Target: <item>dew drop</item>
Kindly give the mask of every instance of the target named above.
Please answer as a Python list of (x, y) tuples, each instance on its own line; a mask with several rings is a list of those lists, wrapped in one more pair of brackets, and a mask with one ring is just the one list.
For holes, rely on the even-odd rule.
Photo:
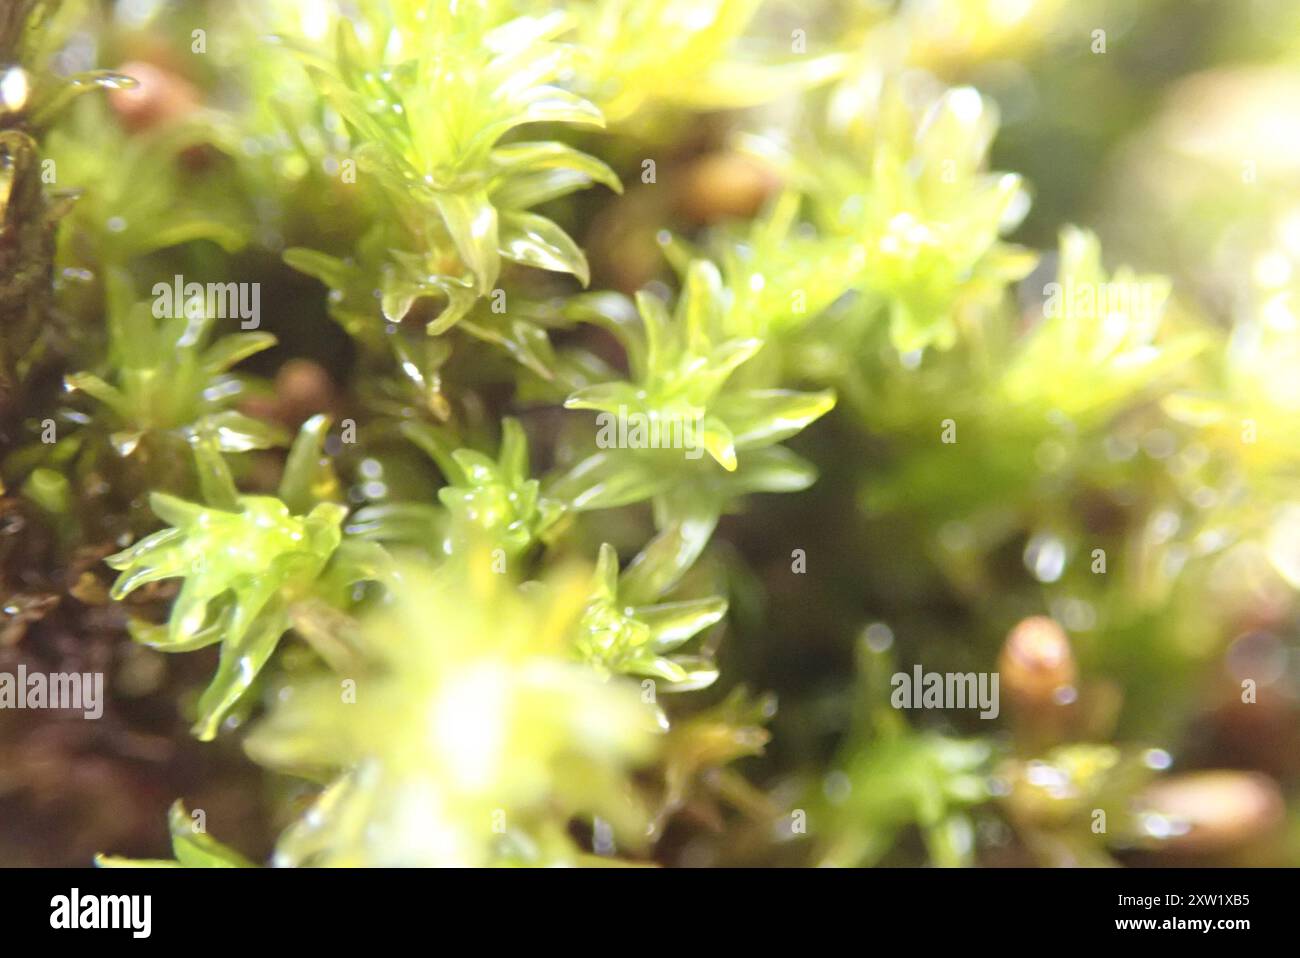
[(875, 622), (868, 626), (863, 633), (863, 637), (868, 647), (873, 651), (878, 653), (886, 651), (893, 645), (894, 637), (893, 633), (889, 626), (882, 622)]
[(1156, 770), (1165, 770), (1171, 767), (1173, 760), (1171, 755), (1167, 751), (1157, 748), (1152, 748), (1147, 750), (1143, 754), (1143, 762), (1146, 767)]
[(852, 790), (852, 782), (844, 772), (836, 770), (826, 775), (823, 781), (823, 792), (828, 800), (834, 804), (840, 804), (848, 798)]
[(28, 99), (30, 87), (26, 71), (21, 66), (11, 66), (0, 78), (0, 105), (10, 112), (16, 112), (22, 109)]
[(1049, 583), (1057, 581), (1063, 573), (1066, 562), (1066, 551), (1064, 543), (1056, 536), (1040, 533), (1031, 538), (1027, 544), (1024, 553), (1024, 562), (1027, 568), (1040, 582)]

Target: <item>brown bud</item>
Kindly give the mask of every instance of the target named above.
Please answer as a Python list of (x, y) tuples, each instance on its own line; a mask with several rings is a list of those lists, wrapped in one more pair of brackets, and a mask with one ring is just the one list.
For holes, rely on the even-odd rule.
[(311, 416), (329, 409), (334, 399), (334, 387), (326, 370), (318, 363), (305, 359), (292, 359), (281, 366), (275, 378), (277, 417), (287, 424), (295, 427)]
[(180, 75), (145, 61), (131, 61), (120, 66), (117, 71), (137, 80), (137, 87), (110, 89), (109, 96), (110, 104), (128, 130), (135, 132), (174, 122), (188, 115), (198, 106), (200, 99), (197, 89)]
[(1035, 616), (1021, 620), (1008, 635), (998, 660), (1002, 687), (1016, 706), (1025, 709), (1047, 708), (1072, 701), (1077, 672), (1072, 650), (1064, 630), (1053, 619), (1043, 616)]
[(683, 214), (695, 222), (709, 223), (728, 218), (748, 218), (754, 215), (780, 183), (771, 170), (743, 154), (732, 152), (716, 152), (705, 156), (693, 163), (686, 174), (680, 201)]
[[(1218, 770), (1189, 773), (1170, 778), (1147, 787), (1139, 796), (1138, 805), (1149, 816), (1159, 816), (1153, 827), (1159, 829), (1162, 847), (1179, 852), (1212, 852), (1234, 849), (1272, 832), (1284, 819), (1284, 803), (1279, 787), (1269, 776), (1254, 772)], [(1147, 832), (1155, 835), (1152, 826), (1147, 826)]]

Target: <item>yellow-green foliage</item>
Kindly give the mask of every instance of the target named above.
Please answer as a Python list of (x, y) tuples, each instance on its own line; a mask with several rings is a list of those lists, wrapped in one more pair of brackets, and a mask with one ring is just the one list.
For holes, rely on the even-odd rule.
[[(1245, 630), (1287, 633), (1298, 584), (1300, 202), (1293, 194), (1247, 278), (1211, 299), (1186, 282), (1113, 262), (1093, 229), (1031, 220), (1033, 183), (998, 168), (1023, 158), (1034, 85), (994, 56), (1020, 56), (1047, 83), (1059, 42), (1089, 44), (1065, 3), (816, 4), (814, 15), (762, 0), (276, 0), (272, 2), (72, 5), (0, 36), (0, 207), (6, 240), (0, 244), (0, 432), (7, 439), (0, 484), (50, 535), (30, 538), (79, 574), (48, 580), (94, 604), (89, 563), (107, 562), (134, 641), (169, 654), (220, 649), (208, 689), (180, 706), (200, 740), (242, 736), (248, 757), (309, 793), (277, 840), (274, 865), (534, 865), (659, 861), (658, 839), (680, 823), (685, 859), (967, 865), (1008, 825), (1028, 858), (1097, 863), (1148, 839), (1134, 800), (1157, 768), (1142, 749), (1184, 742), (1194, 711), (1188, 690), (1215, 687), (1224, 646)], [(1000, 719), (947, 726), (888, 706), (888, 672), (926, 654), (965, 671), (1003, 669), (1004, 636), (1029, 615), (1059, 622), (1069, 669), (1044, 706), (1009, 679)], [(109, 71), (67, 73), (55, 56), (77, 29), (122, 58), (182, 47), (155, 6), (208, 17), (208, 53), (153, 66), (194, 95), (182, 116), (131, 114), (119, 97), (133, 82)], [(243, 332), (194, 301), (163, 311), (146, 294), (180, 276), (261, 284), (265, 329)], [(191, 829), (179, 802), (169, 821), (176, 865), (245, 866), (242, 855)], [(788, 681), (795, 699), (773, 724), (773, 698), (746, 693)], [(1100, 836), (1082, 822), (1096, 801), (1119, 821)], [(789, 736), (770, 766), (746, 765), (774, 734)], [(864, 617), (892, 618), (867, 630), (854, 671), (847, 650)], [(38, 158), (58, 174), (37, 184)]]

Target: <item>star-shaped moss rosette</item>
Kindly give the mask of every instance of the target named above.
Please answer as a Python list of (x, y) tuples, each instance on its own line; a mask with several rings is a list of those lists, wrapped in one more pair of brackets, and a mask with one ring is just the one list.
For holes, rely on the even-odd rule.
[(1204, 349), (1197, 357), (1195, 373), (1161, 398), (1161, 407), (1185, 433), (1196, 462), (1175, 474), (1184, 495), (1198, 506), (1201, 519), (1220, 546), (1238, 541), (1246, 552), (1261, 543), (1275, 570), (1294, 588), (1300, 588), (1300, 510), (1295, 501), (1296, 478), (1300, 475), (1300, 332), (1300, 282), (1296, 281), (1300, 252), (1280, 244), (1262, 253), (1251, 278), (1251, 302), (1232, 326), (1221, 349)]
[(842, 54), (747, 57), (737, 55), (745, 43), (745, 34), (760, 7), (760, 0), (602, 0), (578, 20), (577, 38), (584, 55), (578, 80), (614, 123), (624, 123), (640, 115), (666, 110), (714, 110), (752, 107), (833, 78), (845, 65)]
[(264, 332), (245, 332), (226, 335), (212, 342), (215, 319), (199, 297), (174, 305), (173, 314), (155, 320), (150, 304), (133, 300), (128, 280), (113, 272), (109, 282), (109, 360), (115, 371), (112, 382), (87, 371), (66, 376), (66, 389), (89, 396), (105, 408), (104, 423), (117, 453), (129, 456), (147, 436), (168, 436), (188, 442), (198, 435), (213, 435), (221, 452), (242, 452), (283, 444), (286, 440), (282, 430), (232, 409), (243, 395), (243, 382), (229, 372), (237, 363), (276, 344), (275, 336)]
[(238, 204), (230, 199), (237, 186), (217, 163), (197, 172), (186, 167), (183, 157), (204, 150), (226, 149), (228, 136), (208, 114), (197, 114), (180, 122), (134, 133), (126, 132), (104, 103), (83, 99), (71, 110), (69, 119), (51, 131), (45, 142), (46, 153), (56, 166), (60, 190), (78, 190), (78, 199), (67, 219), (75, 230), (60, 248), (62, 265), (93, 270), (122, 267), (141, 256), (195, 240), (211, 240), (228, 253), (240, 249), (247, 240), (248, 225)]
[[(438, 491), (438, 498), (448, 513), (442, 551), (449, 556), (472, 545), (488, 547), (499, 558), (515, 560), (546, 536), (563, 515), (563, 504), (542, 495), (539, 481), (530, 477), (527, 438), (518, 420), (504, 419), (500, 449), (496, 460), (474, 449), (458, 448), (445, 431), (427, 424), (411, 422), (401, 424), (402, 433), (435, 461), (448, 484)], [(357, 520), (364, 522), (382, 519), (384, 506), (358, 511)]]
[(179, 799), (169, 808), (168, 821), (174, 859), (131, 859), (100, 854), (95, 857), (95, 866), (103, 868), (251, 868), (257, 866), (233, 849), (208, 835), (186, 809)]
[(695, 260), (709, 257), (717, 262), (727, 294), (725, 315), (721, 326), (729, 336), (760, 338), (787, 348), (799, 332), (843, 295), (854, 288), (864, 260), (860, 247), (846, 238), (820, 235), (814, 225), (802, 218), (803, 197), (790, 189), (779, 194), (757, 218), (741, 225), (727, 223), (712, 230), (698, 248), (676, 236), (665, 235), (660, 240), (672, 265), (684, 278)]
[(997, 122), (995, 107), (972, 88), (954, 88), (934, 98), (890, 82), (871, 101), (855, 102), (853, 110), (831, 110), (855, 119), (813, 139), (814, 145), (791, 156), (759, 138), (746, 140), (752, 150), (770, 155), (786, 172), (792, 186), (811, 198), (818, 226), (827, 236), (846, 238), (856, 243), (857, 287), (887, 308), (892, 342), (899, 351), (910, 352), (932, 345), (942, 349), (952, 346), (963, 323), (975, 321), (1001, 302), (1008, 285), (1026, 276), (1035, 264), (1034, 254), (1000, 240), (1028, 209), (1021, 178), (1013, 174), (984, 172), (985, 159)]
[(688, 691), (706, 687), (715, 681), (719, 671), (709, 655), (671, 654), (698, 634), (723, 619), (728, 602), (720, 596), (674, 601), (660, 601), (673, 588), (685, 570), (682, 563), (693, 559), (680, 527), (675, 525), (654, 539), (620, 576), (617, 552), (610, 544), (601, 545), (591, 596), (578, 627), (576, 645), (578, 656), (602, 672), (650, 677), (663, 680), (662, 691)]
[[(1114, 867), (1119, 864), (1110, 849), (1130, 848), (1151, 840), (1157, 832), (1167, 838), (1177, 834), (1175, 823), (1169, 820), (1153, 823), (1135, 807), (1134, 797), (1158, 775), (1147, 759), (1148, 750), (1086, 741), (1067, 744), (1027, 758), (1009, 758), (999, 765), (997, 773), (1004, 786), (999, 802), (1022, 841), (1031, 846), (1042, 861), (1056, 867)], [(1105, 812), (1107, 828), (1099, 834), (1095, 829), (1097, 811)]]
[(1043, 288), (1042, 318), (1011, 346), (1011, 359), (1004, 367), (993, 397), (1009, 410), (1055, 411), (1080, 427), (1098, 426), (1120, 406), (1140, 404), (1143, 395), (1164, 391), (1176, 383), (1175, 374), (1208, 344), (1206, 334), (1174, 324), (1166, 314), (1172, 284), (1163, 276), (1138, 274), (1124, 266), (1108, 274), (1103, 267), (1100, 243), (1092, 232), (1068, 227), (1060, 234), (1059, 263), (1055, 279)]
[(891, 851), (906, 830), (919, 829), (933, 863), (942, 867), (971, 865), (974, 846), (970, 808), (990, 801), (989, 777), (992, 748), (980, 738), (961, 739), (911, 728), (902, 712), (890, 705), (890, 675), (895, 672), (891, 655), (873, 650), (864, 637), (858, 648), (859, 687), (854, 727), (832, 769), (814, 788), (813, 809), (809, 816), (819, 864), (843, 867), (873, 866)]
[[(1062, 232), (1057, 272), (1021, 290), (1027, 304), (1020, 323), (991, 324), (976, 346), (928, 355), (915, 369), (893, 362), (865, 368), (845, 390), (873, 432), (886, 437), (898, 452), (864, 490), (864, 502), (871, 512), (907, 511), (941, 535), (948, 522), (960, 522), (971, 533), (964, 546), (946, 545), (936, 553), (960, 565), (968, 562), (977, 541), (988, 550), (1022, 530), (1029, 536), (1049, 525), (1066, 544), (1085, 540), (1077, 512), (1077, 501), (1093, 500), (1144, 472), (1143, 460), (1117, 456), (1113, 451), (1153, 430), (1177, 427), (1157, 404), (1194, 376), (1195, 360), (1211, 341), (1208, 331), (1169, 306), (1170, 281), (1123, 267), (1107, 273), (1096, 236), (1072, 227)], [(1161, 467), (1145, 475), (1146, 487), (1177, 496), (1178, 479)], [(950, 428), (949, 441), (934, 442), (935, 431)]]
[(928, 732), (918, 732), (882, 741), (866, 743), (846, 757), (849, 764), (830, 773), (830, 821), (818, 854), (819, 864), (842, 867), (865, 867), (876, 863), (891, 850), (905, 829), (919, 828), (932, 861), (941, 868), (971, 864), (973, 826), (966, 810), (989, 800), (986, 771), (990, 747), (979, 739), (963, 740)]
[(1173, 417), (1194, 429), (1219, 458), (1235, 461), (1258, 490), (1267, 485), (1283, 495), (1291, 495), (1300, 460), (1300, 380), (1295, 373), (1300, 363), (1300, 253), (1274, 247), (1259, 255), (1250, 286), (1249, 305), (1236, 320), (1222, 349), (1203, 351), (1197, 380), (1163, 398), (1163, 408)]
[(299, 246), (283, 253), (288, 265), (323, 282), (329, 289), (329, 314), (351, 335), (374, 346), (382, 343), (386, 324), (399, 323), (419, 300), (430, 298), (441, 300), (445, 305), (426, 326), (429, 335), (445, 332), (464, 317), (478, 298), (471, 280), (458, 277), (459, 259), (453, 254), (441, 253), (435, 248), (419, 250), (420, 243), (404, 232), (399, 221), (384, 218), (363, 235), (350, 255), (342, 258)]
[(391, 601), (376, 609), (363, 625), (364, 664), (354, 675), (298, 679), (247, 743), (255, 760), (292, 773), (338, 775), (308, 812), (280, 837), (276, 864), (338, 866), (442, 866), (583, 864), (595, 860), (578, 847), (568, 828), (575, 817), (597, 815), (611, 826), (622, 847), (636, 848), (644, 843), (647, 812), (635, 795), (629, 772), (651, 756), (658, 736), (656, 716), (632, 681), (603, 678), (572, 657), (571, 637), (586, 598), (585, 572), (568, 569), (520, 588), (509, 575), (495, 572), (489, 553), (475, 551), (438, 566), (408, 565), (398, 571)]
[(219, 669), (200, 699), (195, 734), (204, 741), (214, 738), (224, 717), (250, 687), (292, 623), (292, 604), (316, 594), (327, 564), (340, 546), (345, 507), (327, 502), (317, 504), (305, 516), (295, 516), (278, 497), (240, 496), (233, 511), (206, 507), (157, 492), (149, 498), (154, 512), (171, 526), (104, 560), (121, 574), (111, 589), (112, 598), (121, 599), (144, 584), (174, 577), (185, 579), (165, 626), (135, 626), (137, 640), (167, 653), (189, 651), (221, 643)]
[(503, 259), (588, 280), (586, 255), (558, 225), (529, 208), (598, 182), (620, 191), (616, 175), (602, 162), (558, 141), (499, 141), (518, 126), (540, 123), (602, 127), (602, 115), (591, 103), (556, 84), (573, 65), (573, 50), (554, 39), (572, 27), (574, 18), (562, 11), (502, 21), (494, 5), (473, 2), (458, 4), (363, 4), (360, 31), (350, 20), (340, 20), (332, 61), (309, 47), (297, 48), (322, 95), (351, 129), (362, 189), (372, 181), (386, 198), (378, 225), (351, 261), (295, 248), (286, 254), (289, 263), (329, 283), (337, 296), (364, 310), (368, 292), (376, 292), (385, 317), (398, 322), (417, 298), (445, 299), (445, 307), (429, 326), (430, 333), (442, 332), (463, 317), (476, 298), (495, 288)]
[(769, 796), (746, 780), (742, 773), (730, 766), (741, 758), (762, 755), (771, 735), (766, 726), (776, 714), (777, 703), (775, 694), (752, 695), (745, 686), (738, 686), (719, 702), (673, 723), (665, 738), (663, 750), (663, 791), (652, 827), (652, 835), (660, 836), (674, 816), (686, 806), (720, 821), (719, 802), (736, 808), (754, 819), (770, 823), (777, 813)]
[(814, 480), (812, 467), (777, 444), (795, 434), (834, 407), (832, 391), (806, 392), (744, 384), (732, 376), (761, 351), (763, 339), (727, 337), (724, 326), (729, 295), (714, 264), (700, 259), (688, 267), (685, 287), (672, 316), (662, 301), (646, 291), (636, 295), (639, 323), (620, 297), (599, 297), (586, 319), (603, 325), (621, 341), (628, 359), (632, 380), (594, 384), (577, 390), (565, 401), (565, 408), (597, 411), (597, 452), (580, 461), (550, 488), (551, 494), (582, 510), (617, 506), (657, 498), (664, 507), (672, 490), (684, 497), (688, 487), (703, 509), (719, 513), (732, 498), (752, 491), (799, 491)]

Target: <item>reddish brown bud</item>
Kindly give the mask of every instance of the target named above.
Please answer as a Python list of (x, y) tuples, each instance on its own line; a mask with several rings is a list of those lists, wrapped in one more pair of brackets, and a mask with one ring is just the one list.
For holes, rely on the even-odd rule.
[(128, 130), (135, 132), (174, 122), (190, 114), (198, 105), (200, 98), (197, 89), (180, 75), (145, 61), (132, 61), (119, 66), (118, 71), (136, 80), (138, 85), (132, 88), (117, 88), (109, 91), (110, 104)]
[(319, 363), (304, 359), (292, 359), (281, 367), (275, 378), (276, 405), (277, 417), (287, 424), (295, 427), (316, 413), (328, 411), (334, 400), (334, 388), (328, 373)]
[(1002, 687), (1017, 707), (1034, 709), (1066, 704), (1073, 700), (1077, 675), (1075, 660), (1067, 637), (1060, 625), (1049, 617), (1035, 616), (1023, 620), (1011, 630), (1003, 646), (999, 660)]
[(1213, 852), (1234, 849), (1270, 833), (1283, 821), (1284, 803), (1279, 787), (1270, 777), (1259, 773), (1238, 771), (1203, 771), (1176, 776), (1149, 786), (1137, 800), (1147, 819), (1146, 831), (1160, 838), (1165, 849), (1189, 852)]
[(731, 152), (717, 152), (705, 156), (693, 163), (686, 174), (681, 198), (682, 212), (695, 222), (709, 223), (728, 218), (748, 218), (753, 216), (780, 183), (770, 169), (742, 154)]

